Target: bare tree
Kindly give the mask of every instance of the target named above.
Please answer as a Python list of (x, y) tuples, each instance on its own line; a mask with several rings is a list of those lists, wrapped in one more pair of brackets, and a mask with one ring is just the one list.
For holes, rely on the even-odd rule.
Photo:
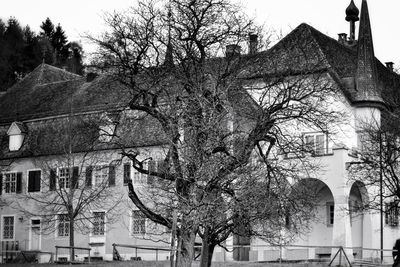
[(399, 138), (400, 134), (399, 121), (399, 114), (396, 107), (393, 111), (387, 110), (382, 113), (380, 121), (376, 120), (364, 121), (360, 123), (359, 142), (358, 160), (349, 165), (350, 176), (353, 180), (362, 181), (365, 186), (376, 191), (376, 194), (371, 194), (369, 200), (359, 207), (367, 210), (371, 209), (380, 210), (380, 191), (382, 188), (382, 197), (384, 202), (386, 200), (393, 203), (387, 210), (388, 213), (398, 214), (398, 200), (400, 197), (400, 170), (399, 165), (400, 147)]
[[(291, 46), (276, 48), (268, 54), (241, 56), (239, 46), (247, 43), (248, 33), (261, 30), (240, 11), (240, 7), (224, 0), (188, 1), (172, 0), (160, 6), (152, 2), (141, 2), (128, 13), (109, 15), (106, 20), (110, 30), (99, 38), (88, 37), (99, 45), (97, 66), (111, 74), (130, 90), (131, 98), (128, 106), (132, 111), (144, 113), (151, 118), (162, 134), (164, 152), (157, 168), (150, 164), (151, 158), (141, 158), (141, 151), (122, 147), (124, 156), (130, 158), (136, 171), (154, 177), (153, 190), (147, 191), (159, 197), (152, 197), (150, 202), (143, 201), (143, 197), (130, 183), (129, 196), (133, 203), (153, 222), (172, 228), (174, 211), (178, 214), (177, 224), (178, 242), (177, 266), (191, 266), (196, 236), (200, 235), (203, 241), (201, 266), (210, 266), (214, 246), (222, 244), (230, 234), (257, 234), (272, 242), (277, 238), (277, 229), (295, 233), (302, 229), (301, 225), (312, 217), (313, 194), (305, 194), (308, 187), (301, 184), (294, 186), (301, 178), (308, 177), (318, 169), (318, 164), (308, 156), (314, 149), (304, 145), (298, 131), (304, 128), (333, 133), (335, 124), (343, 114), (330, 108), (331, 101), (335, 99), (337, 91), (317, 55), (310, 56), (301, 50), (311, 45), (301, 40), (292, 40)], [(226, 57), (222, 53), (227, 45)], [(288, 156), (293, 160), (282, 160)]]
[[(23, 194), (18, 194), (13, 204), (14, 207), (30, 217), (41, 217), (41, 231), (48, 233), (56, 231), (57, 236), (69, 238), (69, 246), (74, 247), (76, 232), (85, 233), (104, 234), (105, 221), (111, 223), (119, 218), (118, 205), (121, 201), (122, 196), (115, 193), (116, 171), (119, 161), (115, 161), (117, 154), (96, 151), (102, 144), (100, 135), (102, 135), (101, 128), (102, 120), (100, 115), (79, 115), (75, 116), (70, 115), (66, 118), (59, 118), (52, 130), (32, 129), (30, 134), (31, 138), (47, 135), (53, 137), (48, 139), (46, 144), (39, 140), (35, 140), (36, 146), (32, 146), (32, 153), (37, 155), (50, 154), (51, 156), (35, 157), (34, 164), (38, 170), (29, 171), (27, 192)], [(70, 249), (70, 260), (73, 261), (75, 257), (74, 249)]]

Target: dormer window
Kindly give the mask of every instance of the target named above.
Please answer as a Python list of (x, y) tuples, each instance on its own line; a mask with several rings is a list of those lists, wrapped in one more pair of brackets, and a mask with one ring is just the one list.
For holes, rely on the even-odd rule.
[(7, 132), (7, 133), (9, 137), (9, 150), (12, 151), (18, 151), (21, 147), (25, 138), (25, 136), (27, 132), (25, 126), (20, 122), (13, 122)]

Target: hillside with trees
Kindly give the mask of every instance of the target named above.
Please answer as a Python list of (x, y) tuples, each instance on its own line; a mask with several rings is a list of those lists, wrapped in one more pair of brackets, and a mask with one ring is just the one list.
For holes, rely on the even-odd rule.
[(42, 62), (62, 68), (74, 73), (83, 74), (83, 51), (81, 45), (76, 42), (68, 42), (67, 36), (61, 25), (54, 25), (49, 18), (42, 22), (40, 34), (33, 32), (29, 26), (22, 27), (16, 18), (11, 17), (6, 23), (0, 19), (0, 91), (5, 91), (20, 79), (30, 72)]

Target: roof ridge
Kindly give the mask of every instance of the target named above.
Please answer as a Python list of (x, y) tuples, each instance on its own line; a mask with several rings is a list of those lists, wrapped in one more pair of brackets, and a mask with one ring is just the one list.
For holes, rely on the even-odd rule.
[(68, 80), (64, 80), (51, 82), (45, 83), (36, 84), (35, 87), (39, 87), (44, 86), (56, 84), (65, 83), (77, 81), (84, 80), (83, 76), (82, 78), (81, 76), (80, 78)]

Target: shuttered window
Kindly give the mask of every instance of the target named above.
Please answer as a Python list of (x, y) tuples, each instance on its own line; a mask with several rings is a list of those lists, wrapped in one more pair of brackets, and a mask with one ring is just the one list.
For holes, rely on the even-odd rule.
[(7, 173), (3, 173), (2, 175), (2, 179), (3, 189), (5, 193), (21, 193), (22, 191), (22, 173), (20, 172), (11, 172)]

